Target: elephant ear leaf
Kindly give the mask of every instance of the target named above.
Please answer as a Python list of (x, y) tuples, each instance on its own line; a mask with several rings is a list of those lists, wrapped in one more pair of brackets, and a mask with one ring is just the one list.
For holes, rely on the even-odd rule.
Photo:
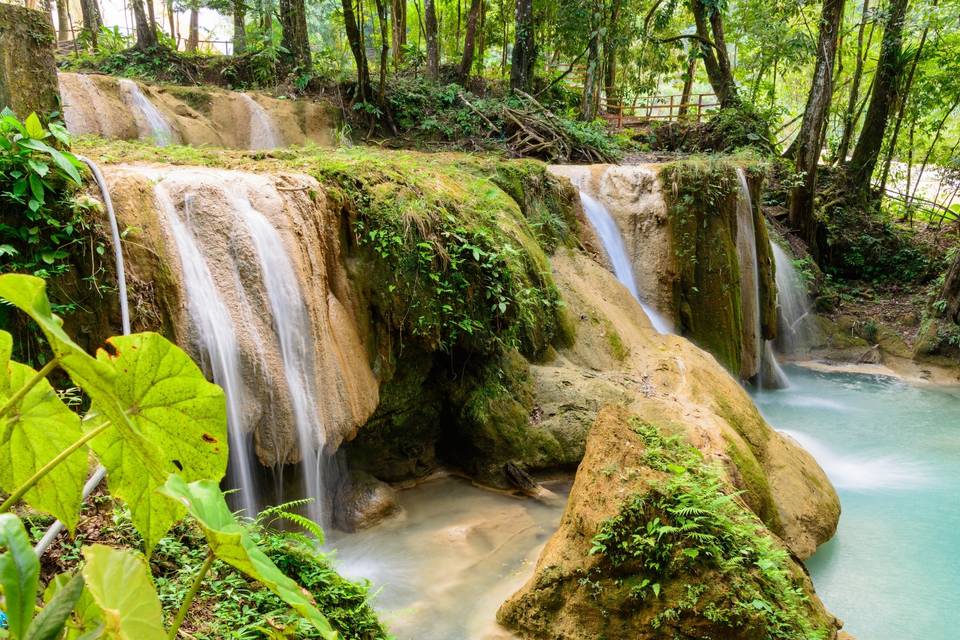
[[(80, 417), (64, 404), (48, 381), (43, 379), (33, 386), (0, 421), (0, 488), (11, 494), (51, 461), (82, 437)], [(53, 515), (66, 525), (71, 534), (77, 523), (87, 471), (87, 450), (82, 448), (73, 453), (46, 474), (23, 497), (24, 501), (37, 510)], [(0, 389), (0, 404), (5, 403), (37, 374), (31, 367), (11, 361), (7, 365), (9, 394)]]
[(23, 640), (54, 640), (58, 638), (80, 597), (84, 588), (84, 580), (82, 575), (78, 573), (68, 579), (56, 591), (39, 614), (35, 617)]
[(334, 640), (339, 636), (316, 606), (311, 596), (294, 581), (283, 573), (255, 543), (244, 526), (237, 521), (226, 502), (223, 494), (215, 482), (204, 480), (188, 483), (180, 476), (175, 474), (170, 476), (162, 492), (185, 506), (189, 512), (199, 523), (214, 554), (248, 576), (258, 581), (279, 597), (302, 616), (327, 640)]
[[(108, 429), (91, 441), (91, 446), (108, 471), (108, 481), (111, 493), (125, 500), (130, 508), (133, 522), (143, 537), (148, 551), (183, 514), (183, 508), (156, 492), (172, 473), (179, 473), (191, 481), (203, 478), (218, 481), (225, 475), (228, 456), (226, 410), (224, 394), (220, 387), (207, 381), (198, 367), (188, 355), (159, 334), (142, 333), (111, 338), (107, 343), (114, 353), (99, 350), (97, 360), (117, 371), (114, 394), (126, 409), (131, 427), (130, 432)], [(151, 459), (161, 462), (159, 471), (147, 463)], [(95, 401), (91, 409), (98, 412), (100, 404)]]
[(89, 593), (101, 610), (104, 627), (102, 636), (110, 640), (165, 640), (161, 605), (148, 571), (148, 566), (143, 556), (137, 552), (129, 549), (117, 549), (97, 544), (82, 548), (85, 561), (82, 571)]
[(29, 539), (21, 521), (13, 514), (0, 514), (0, 580), (5, 600), (5, 610), (7, 617), (7, 626), (12, 638), (23, 638), (32, 620), (39, 581), (39, 561), (30, 544)]

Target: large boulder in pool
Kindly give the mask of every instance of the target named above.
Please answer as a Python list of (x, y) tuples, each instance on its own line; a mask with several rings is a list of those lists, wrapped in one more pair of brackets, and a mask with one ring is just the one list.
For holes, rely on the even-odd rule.
[(784, 543), (770, 533), (714, 466), (687, 440), (683, 427), (668, 413), (639, 415), (619, 407), (606, 407), (597, 417), (558, 532), (550, 539), (540, 557), (533, 578), (501, 607), (497, 619), (526, 638), (547, 638), (559, 640), (593, 640), (597, 638), (673, 638), (804, 639), (812, 637), (835, 638), (840, 623), (824, 609), (801, 565), (791, 557)]

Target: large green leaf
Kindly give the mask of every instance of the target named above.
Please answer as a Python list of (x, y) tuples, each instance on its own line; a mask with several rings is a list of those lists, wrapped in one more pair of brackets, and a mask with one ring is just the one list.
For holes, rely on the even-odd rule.
[(282, 573), (276, 566), (256, 545), (245, 528), (234, 517), (217, 483), (207, 480), (188, 483), (180, 475), (171, 475), (162, 491), (172, 498), (184, 504), (204, 530), (208, 543), (216, 556), (265, 586), (304, 617), (328, 640), (337, 639), (337, 634), (316, 607), (312, 597), (294, 581)]
[[(155, 492), (171, 473), (180, 473), (189, 481), (204, 479), (218, 481), (225, 475), (228, 456), (226, 412), (224, 395), (220, 387), (207, 381), (198, 367), (184, 352), (158, 334), (145, 333), (112, 338), (108, 341), (115, 354), (100, 350), (97, 359), (117, 370), (115, 392), (122, 405), (129, 408), (128, 413), (138, 440), (131, 440), (118, 431), (108, 430), (91, 441), (91, 445), (108, 470), (108, 480), (111, 492), (125, 500), (131, 508), (133, 522), (144, 538), (149, 550), (183, 514), (181, 508)], [(146, 472), (140, 451), (145, 447), (153, 448), (164, 465), (163, 476)], [(100, 406), (95, 401), (93, 411)]]
[(93, 545), (82, 548), (85, 562), (82, 572), (90, 594), (102, 611), (105, 626), (104, 637), (113, 640), (165, 640), (160, 601), (150, 577), (147, 563), (141, 553), (128, 549), (117, 549), (101, 545)]
[[(45, 465), (82, 437), (79, 417), (62, 402), (49, 382), (44, 379), (30, 389), (27, 393), (8, 414), (0, 419), (0, 488), (11, 494)], [(22, 499), (37, 510), (53, 515), (66, 525), (72, 535), (78, 519), (87, 469), (87, 454), (85, 447), (75, 452), (47, 473)], [(34, 377), (37, 372), (25, 365), (10, 360), (8, 364), (9, 394), (0, 389), (0, 403), (4, 403)]]
[[(45, 284), (41, 279), (17, 274), (0, 275), (0, 295), (31, 316), (40, 326), (62, 367), (92, 399), (92, 411), (111, 421), (111, 428), (92, 440), (91, 445), (108, 471), (108, 482), (112, 493), (127, 502), (131, 509), (133, 522), (143, 537), (149, 551), (183, 512), (181, 508), (162, 499), (155, 492), (172, 472), (180, 472), (189, 480), (206, 478), (219, 481), (226, 471), (227, 457), (225, 403), (222, 390), (205, 380), (200, 370), (184, 352), (158, 334), (148, 333), (114, 338), (110, 342), (115, 354), (100, 351), (97, 358), (88, 355), (69, 338), (52, 312), (45, 293)], [(101, 420), (89, 422), (90, 429), (102, 424)]]
[(34, 619), (23, 640), (54, 640), (58, 638), (72, 612), (74, 607), (79, 600), (84, 589), (84, 578), (78, 573), (71, 577), (63, 583), (53, 596), (47, 600), (47, 604)]
[[(72, 610), (72, 620), (63, 640), (75, 640), (90, 635), (97, 636), (97, 630), (103, 626), (103, 614), (100, 608), (93, 599), (88, 588), (84, 586)], [(76, 577), (66, 573), (60, 573), (52, 579), (44, 592), (44, 600), (48, 605), (54, 601), (60, 592)], [(82, 572), (78, 574), (82, 578)]]
[(3, 590), (8, 627), (12, 638), (23, 638), (32, 620), (39, 580), (39, 561), (32, 548), (25, 530), (19, 518), (11, 514), (0, 514), (0, 572), (0, 584)]

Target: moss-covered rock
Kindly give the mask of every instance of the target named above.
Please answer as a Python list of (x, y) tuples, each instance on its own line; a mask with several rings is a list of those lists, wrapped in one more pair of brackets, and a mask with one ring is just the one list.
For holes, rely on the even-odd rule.
[(55, 37), (50, 18), (39, 11), (11, 4), (0, 4), (0, 109), (7, 105), (23, 119), (34, 111), (43, 117), (59, 108), (59, 96), (54, 55)]
[(712, 354), (730, 371), (739, 375), (743, 342), (743, 326), (738, 255), (736, 246), (738, 185), (733, 166), (710, 159), (702, 161), (682, 161), (665, 166), (661, 172), (668, 200), (673, 230), (673, 239), (679, 274), (675, 286), (676, 315), (682, 334)]
[(835, 637), (839, 624), (822, 606), (805, 571), (726, 487), (718, 474), (663, 415), (640, 417), (622, 409), (608, 408), (599, 413), (559, 529), (546, 545), (533, 578), (501, 607), (497, 618), (525, 638), (556, 638), (566, 640), (594, 640), (598, 638), (721, 638), (795, 640)]

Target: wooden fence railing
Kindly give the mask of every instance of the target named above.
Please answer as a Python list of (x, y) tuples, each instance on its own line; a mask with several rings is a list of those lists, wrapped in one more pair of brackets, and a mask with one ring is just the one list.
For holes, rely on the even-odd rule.
[(683, 95), (651, 96), (637, 99), (632, 104), (626, 104), (621, 100), (612, 100), (606, 99), (603, 104), (607, 119), (615, 121), (618, 128), (622, 128), (626, 124), (632, 124), (649, 121), (672, 121), (685, 118), (693, 121), (700, 122), (705, 112), (721, 106), (714, 93), (699, 93), (690, 95), (685, 103)]

